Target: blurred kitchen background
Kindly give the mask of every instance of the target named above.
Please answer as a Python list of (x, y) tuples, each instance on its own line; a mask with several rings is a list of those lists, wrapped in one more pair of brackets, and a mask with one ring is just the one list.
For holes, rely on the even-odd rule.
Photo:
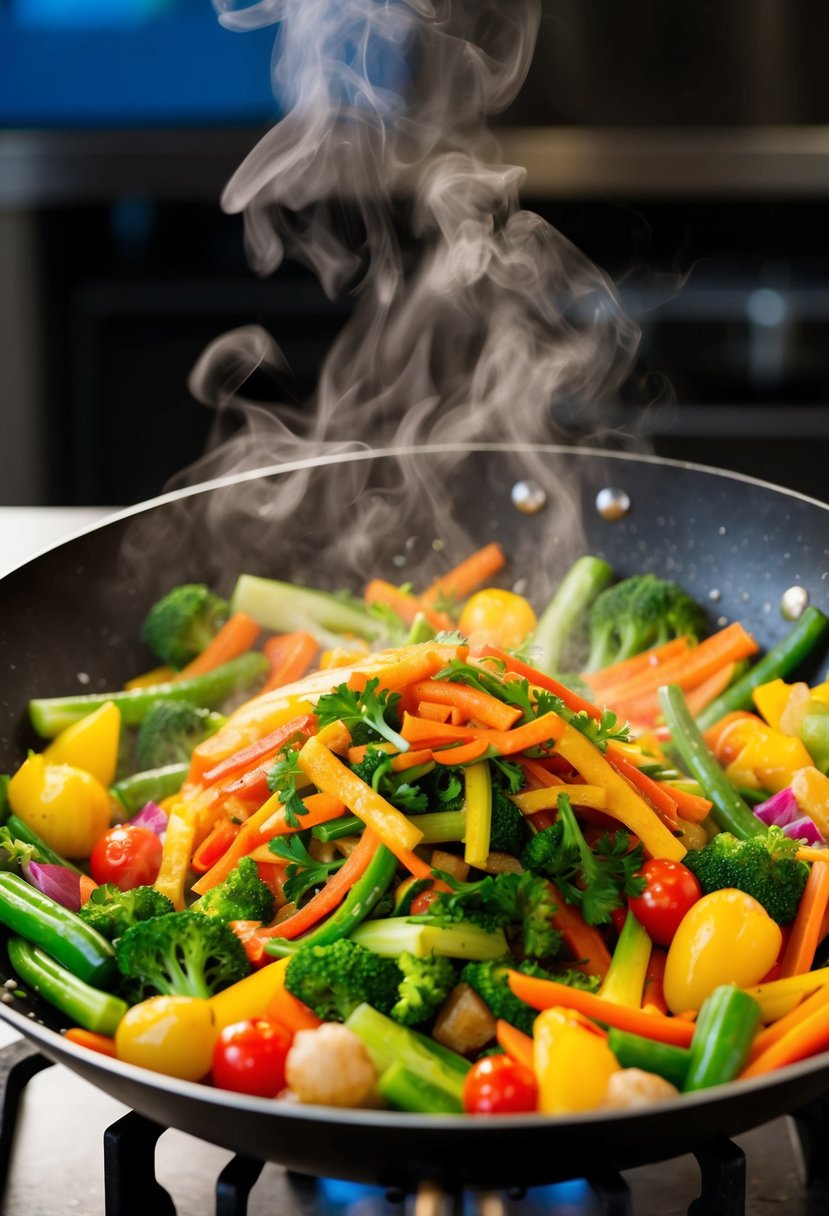
[[(277, 338), (293, 369), (296, 401), (311, 392), (323, 354), (348, 314), (349, 301), (329, 302), (312, 276), (290, 265), (260, 282), (245, 264), (241, 220), (220, 213), (221, 186), (278, 114), (268, 76), (274, 30), (239, 35), (220, 28), (209, 0), (0, 0), (0, 505), (128, 504), (153, 495), (203, 451), (214, 418), (187, 393), (186, 377), (205, 345), (227, 329), (258, 321)], [(498, 119), (505, 161), (527, 166), (524, 203), (550, 220), (612, 276), (644, 333), (638, 371), (618, 402), (571, 402), (572, 435), (610, 424), (661, 454), (734, 468), (829, 499), (829, 14), (822, 0), (548, 0), (533, 69), (516, 105)]]

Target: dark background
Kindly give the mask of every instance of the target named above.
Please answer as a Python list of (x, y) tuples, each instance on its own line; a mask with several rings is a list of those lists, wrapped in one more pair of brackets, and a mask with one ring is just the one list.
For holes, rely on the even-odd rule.
[[(293, 369), (292, 394), (300, 401), (312, 390), (324, 351), (348, 315), (349, 301), (330, 303), (310, 275), (290, 266), (260, 282), (245, 264), (240, 219), (222, 215), (218, 201), (223, 183), (279, 112), (267, 79), (274, 30), (244, 36), (221, 29), (207, 0), (76, 0), (69, 19), (60, 0), (0, 0), (0, 360), (5, 441), (0, 447), (0, 503), (123, 504), (153, 495), (203, 451), (214, 417), (188, 395), (186, 376), (208, 341), (230, 328), (259, 321), (279, 340)], [(528, 166), (524, 203), (549, 219), (615, 279), (626, 307), (643, 327), (640, 365), (618, 402), (579, 402), (571, 420), (574, 439), (598, 422), (641, 437), (655, 452), (748, 472), (825, 499), (829, 428), (829, 244), (826, 233), (829, 172), (827, 21), (823, 5), (803, 0), (747, 0), (720, 4), (639, 0), (564, 0), (548, 3), (533, 69), (517, 103), (499, 121), (506, 160)]]

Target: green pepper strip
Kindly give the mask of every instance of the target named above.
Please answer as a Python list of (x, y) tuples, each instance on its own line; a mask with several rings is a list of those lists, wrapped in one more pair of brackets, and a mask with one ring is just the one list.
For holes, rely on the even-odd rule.
[(16, 874), (4, 872), (0, 874), (0, 921), (13, 932), (40, 947), (81, 980), (105, 988), (116, 974), (114, 950), (110, 942), (75, 914), (37, 890)]
[(248, 652), (200, 676), (130, 690), (75, 696), (33, 699), (29, 703), (29, 713), (33, 727), (41, 737), (52, 738), (108, 701), (117, 704), (124, 725), (133, 726), (142, 722), (153, 703), (159, 700), (182, 701), (208, 708), (221, 703), (234, 691), (252, 684), (264, 676), (268, 668), (267, 658), (259, 652)]
[(687, 770), (699, 783), (705, 794), (713, 803), (711, 813), (720, 828), (742, 839), (765, 834), (766, 828), (754, 815), (729, 780), (706, 743), (688, 708), (682, 689), (674, 684), (659, 688), (658, 696), (665, 721), (671, 733), (672, 744), (679, 753)]
[(80, 873), (80, 869), (71, 862), (60, 855), (49, 846), (22, 820), (15, 815), (10, 815), (4, 825), (8, 830), (13, 839), (37, 848), (38, 858), (44, 862), (62, 866)]
[(690, 1050), (672, 1045), (660, 1043), (639, 1035), (613, 1028), (609, 1031), (608, 1045), (620, 1064), (624, 1068), (635, 1068), (661, 1076), (679, 1089), (683, 1089), (690, 1062)]
[(392, 1109), (425, 1114), (452, 1114), (463, 1113), (463, 1104), (454, 1088), (450, 1089), (425, 1078), (396, 1060), (381, 1075), (377, 1085), (378, 1091)]
[(318, 824), (311, 829), (311, 836), (326, 844), (349, 836), (361, 834), (365, 827), (364, 821), (353, 815), (345, 815), (340, 818), (323, 824)]
[(757, 1001), (745, 991), (733, 985), (722, 985), (713, 991), (700, 1008), (690, 1049), (690, 1062), (683, 1089), (687, 1092), (706, 1088), (733, 1080), (742, 1071), (761, 1016), (761, 1008)]
[(18, 977), (39, 996), (72, 1019), (73, 1023), (95, 1033), (112, 1036), (129, 1007), (124, 1000), (86, 984), (43, 951), (20, 937), (9, 937), (7, 946), (10, 962)]
[(793, 629), (783, 640), (770, 650), (744, 675), (734, 683), (704, 709), (697, 720), (701, 730), (705, 730), (720, 720), (726, 713), (752, 707), (752, 690), (774, 679), (783, 677), (798, 667), (824, 638), (829, 628), (829, 618), (814, 606), (810, 606), (805, 611)]
[(387, 890), (396, 874), (398, 862), (393, 853), (383, 845), (379, 845), (375, 854), (362, 877), (356, 882), (338, 909), (317, 929), (294, 941), (282, 938), (268, 939), (264, 950), (269, 954), (282, 957), (292, 954), (298, 949), (307, 945), (326, 945), (348, 936), (370, 913)]
[(114, 783), (111, 787), (111, 792), (121, 803), (129, 813), (137, 812), (149, 801), (159, 802), (173, 794), (178, 792), (185, 780), (189, 765), (173, 764), (136, 773)]

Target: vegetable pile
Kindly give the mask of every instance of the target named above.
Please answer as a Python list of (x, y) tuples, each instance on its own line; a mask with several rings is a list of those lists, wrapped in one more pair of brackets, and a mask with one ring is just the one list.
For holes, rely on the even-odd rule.
[(336, 1106), (383, 1105), (401, 1111), (469, 1114), (623, 1109), (766, 1073), (829, 1048), (829, 968), (812, 969), (829, 924), (829, 683), (791, 682), (829, 630), (828, 617), (808, 607), (785, 641), (763, 656), (739, 621), (712, 633), (700, 606), (679, 586), (650, 574), (619, 579), (600, 558), (581, 557), (539, 614), (524, 597), (496, 585), (506, 560), (495, 544), (480, 549), (420, 593), (374, 578), (359, 600), (242, 574), (229, 602), (204, 585), (176, 586), (147, 613), (142, 636), (162, 664), (108, 694), (40, 698), (30, 703), (31, 723), (47, 744), (0, 782), (0, 921), (9, 929), (8, 956), (23, 996), (36, 994), (62, 1013), (70, 1041), (158, 1072), (245, 1093)]

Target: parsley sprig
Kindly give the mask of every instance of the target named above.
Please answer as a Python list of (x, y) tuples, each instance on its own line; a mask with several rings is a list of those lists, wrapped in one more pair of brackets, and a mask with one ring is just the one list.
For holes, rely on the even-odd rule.
[(278, 754), (276, 760), (267, 777), (267, 784), (270, 791), (277, 796), (283, 805), (286, 823), (289, 827), (296, 828), (300, 827), (300, 817), (307, 815), (307, 810), (297, 790), (297, 780), (304, 781), (304, 773), (296, 761), (302, 745), (288, 742)]
[(344, 864), (346, 858), (338, 858), (330, 862), (322, 862), (312, 857), (303, 841), (299, 835), (276, 837), (269, 842), (269, 850), (277, 857), (288, 862), (285, 873), (286, 877), (283, 886), (283, 893), (288, 901), (298, 904), (304, 894), (312, 888), (324, 885), (328, 878)]
[(385, 689), (378, 691), (379, 678), (375, 677), (367, 681), (363, 692), (352, 690), (344, 682), (333, 691), (318, 698), (314, 712), (320, 727), (336, 722), (342, 722), (351, 732), (353, 743), (359, 744), (382, 738), (393, 744), (400, 751), (409, 750), (409, 744), (388, 722), (389, 717), (397, 721), (397, 706), (400, 700), (400, 695)]

